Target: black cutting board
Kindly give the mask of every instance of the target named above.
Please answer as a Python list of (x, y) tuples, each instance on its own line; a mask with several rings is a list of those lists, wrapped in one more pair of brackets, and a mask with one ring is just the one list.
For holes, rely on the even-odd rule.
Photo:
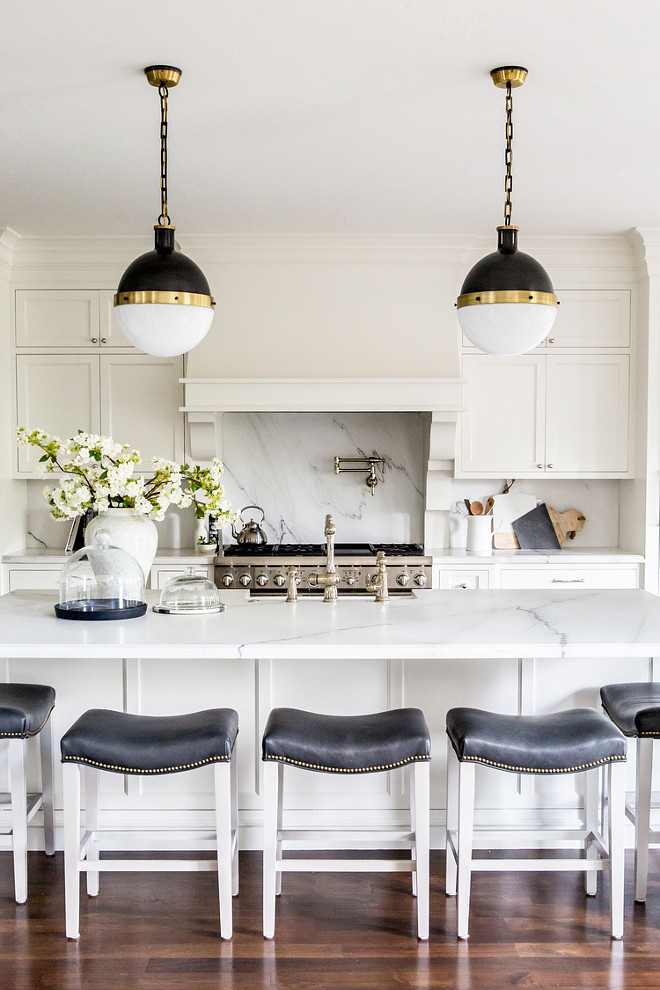
[(512, 527), (517, 538), (521, 549), (560, 549), (560, 543), (554, 528), (545, 504), (542, 504), (512, 522)]

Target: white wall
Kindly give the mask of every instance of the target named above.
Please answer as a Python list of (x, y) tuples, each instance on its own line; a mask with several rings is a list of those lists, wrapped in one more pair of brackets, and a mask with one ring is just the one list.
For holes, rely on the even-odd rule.
[(25, 545), (26, 519), (26, 501), (25, 484), (12, 479), (15, 454), (12, 407), (13, 396), (10, 305), (12, 295), (9, 282), (11, 274), (10, 262), (11, 258), (10, 247), (14, 237), (9, 230), (0, 234), (0, 508), (0, 554), (20, 549)]

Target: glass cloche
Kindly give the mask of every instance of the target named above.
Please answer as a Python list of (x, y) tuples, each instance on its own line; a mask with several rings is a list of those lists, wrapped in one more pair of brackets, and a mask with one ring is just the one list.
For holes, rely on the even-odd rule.
[(95, 543), (85, 547), (73, 554), (62, 570), (59, 587), (59, 602), (55, 607), (56, 615), (61, 618), (84, 620), (105, 620), (130, 618), (145, 615), (146, 609), (144, 574), (139, 563), (127, 552), (110, 544), (110, 535), (101, 529), (97, 534)]
[(225, 606), (221, 603), (219, 589), (207, 576), (205, 572), (196, 571), (194, 567), (190, 566), (185, 569), (184, 574), (175, 576), (168, 581), (161, 593), (160, 602), (153, 606), (153, 611), (170, 614), (199, 614), (223, 611)]

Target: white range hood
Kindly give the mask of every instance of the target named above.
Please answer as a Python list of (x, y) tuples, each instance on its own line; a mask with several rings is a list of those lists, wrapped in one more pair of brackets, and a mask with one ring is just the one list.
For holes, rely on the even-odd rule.
[(216, 379), (191, 378), (182, 380), (184, 388), (184, 407), (188, 428), (191, 459), (197, 463), (208, 461), (215, 456), (222, 458), (222, 413), (249, 412), (316, 412), (339, 413), (343, 412), (386, 413), (418, 412), (428, 414), (425, 501), (425, 547), (432, 548), (448, 547), (448, 519), (451, 506), (451, 481), (453, 477), (458, 415), (462, 407), (462, 381), (456, 378), (392, 379)]

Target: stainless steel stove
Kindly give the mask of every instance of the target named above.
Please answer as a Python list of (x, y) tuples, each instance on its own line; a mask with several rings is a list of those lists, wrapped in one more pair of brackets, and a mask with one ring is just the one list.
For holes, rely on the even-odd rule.
[[(298, 595), (323, 595), (323, 587), (313, 587), (308, 584), (309, 574), (322, 572), (326, 564), (326, 544), (238, 544), (225, 547), (215, 562), (215, 583), (220, 587), (249, 589), (252, 594), (265, 595), (286, 593), (287, 567), (296, 566)], [(418, 544), (388, 544), (336, 543), (334, 547), (335, 566), (340, 579), (338, 589), (341, 594), (368, 594), (367, 581), (376, 577), (376, 555), (378, 551), (384, 552), (387, 563), (389, 594), (407, 594), (416, 588), (431, 587), (432, 558), (424, 556), (422, 546)]]

